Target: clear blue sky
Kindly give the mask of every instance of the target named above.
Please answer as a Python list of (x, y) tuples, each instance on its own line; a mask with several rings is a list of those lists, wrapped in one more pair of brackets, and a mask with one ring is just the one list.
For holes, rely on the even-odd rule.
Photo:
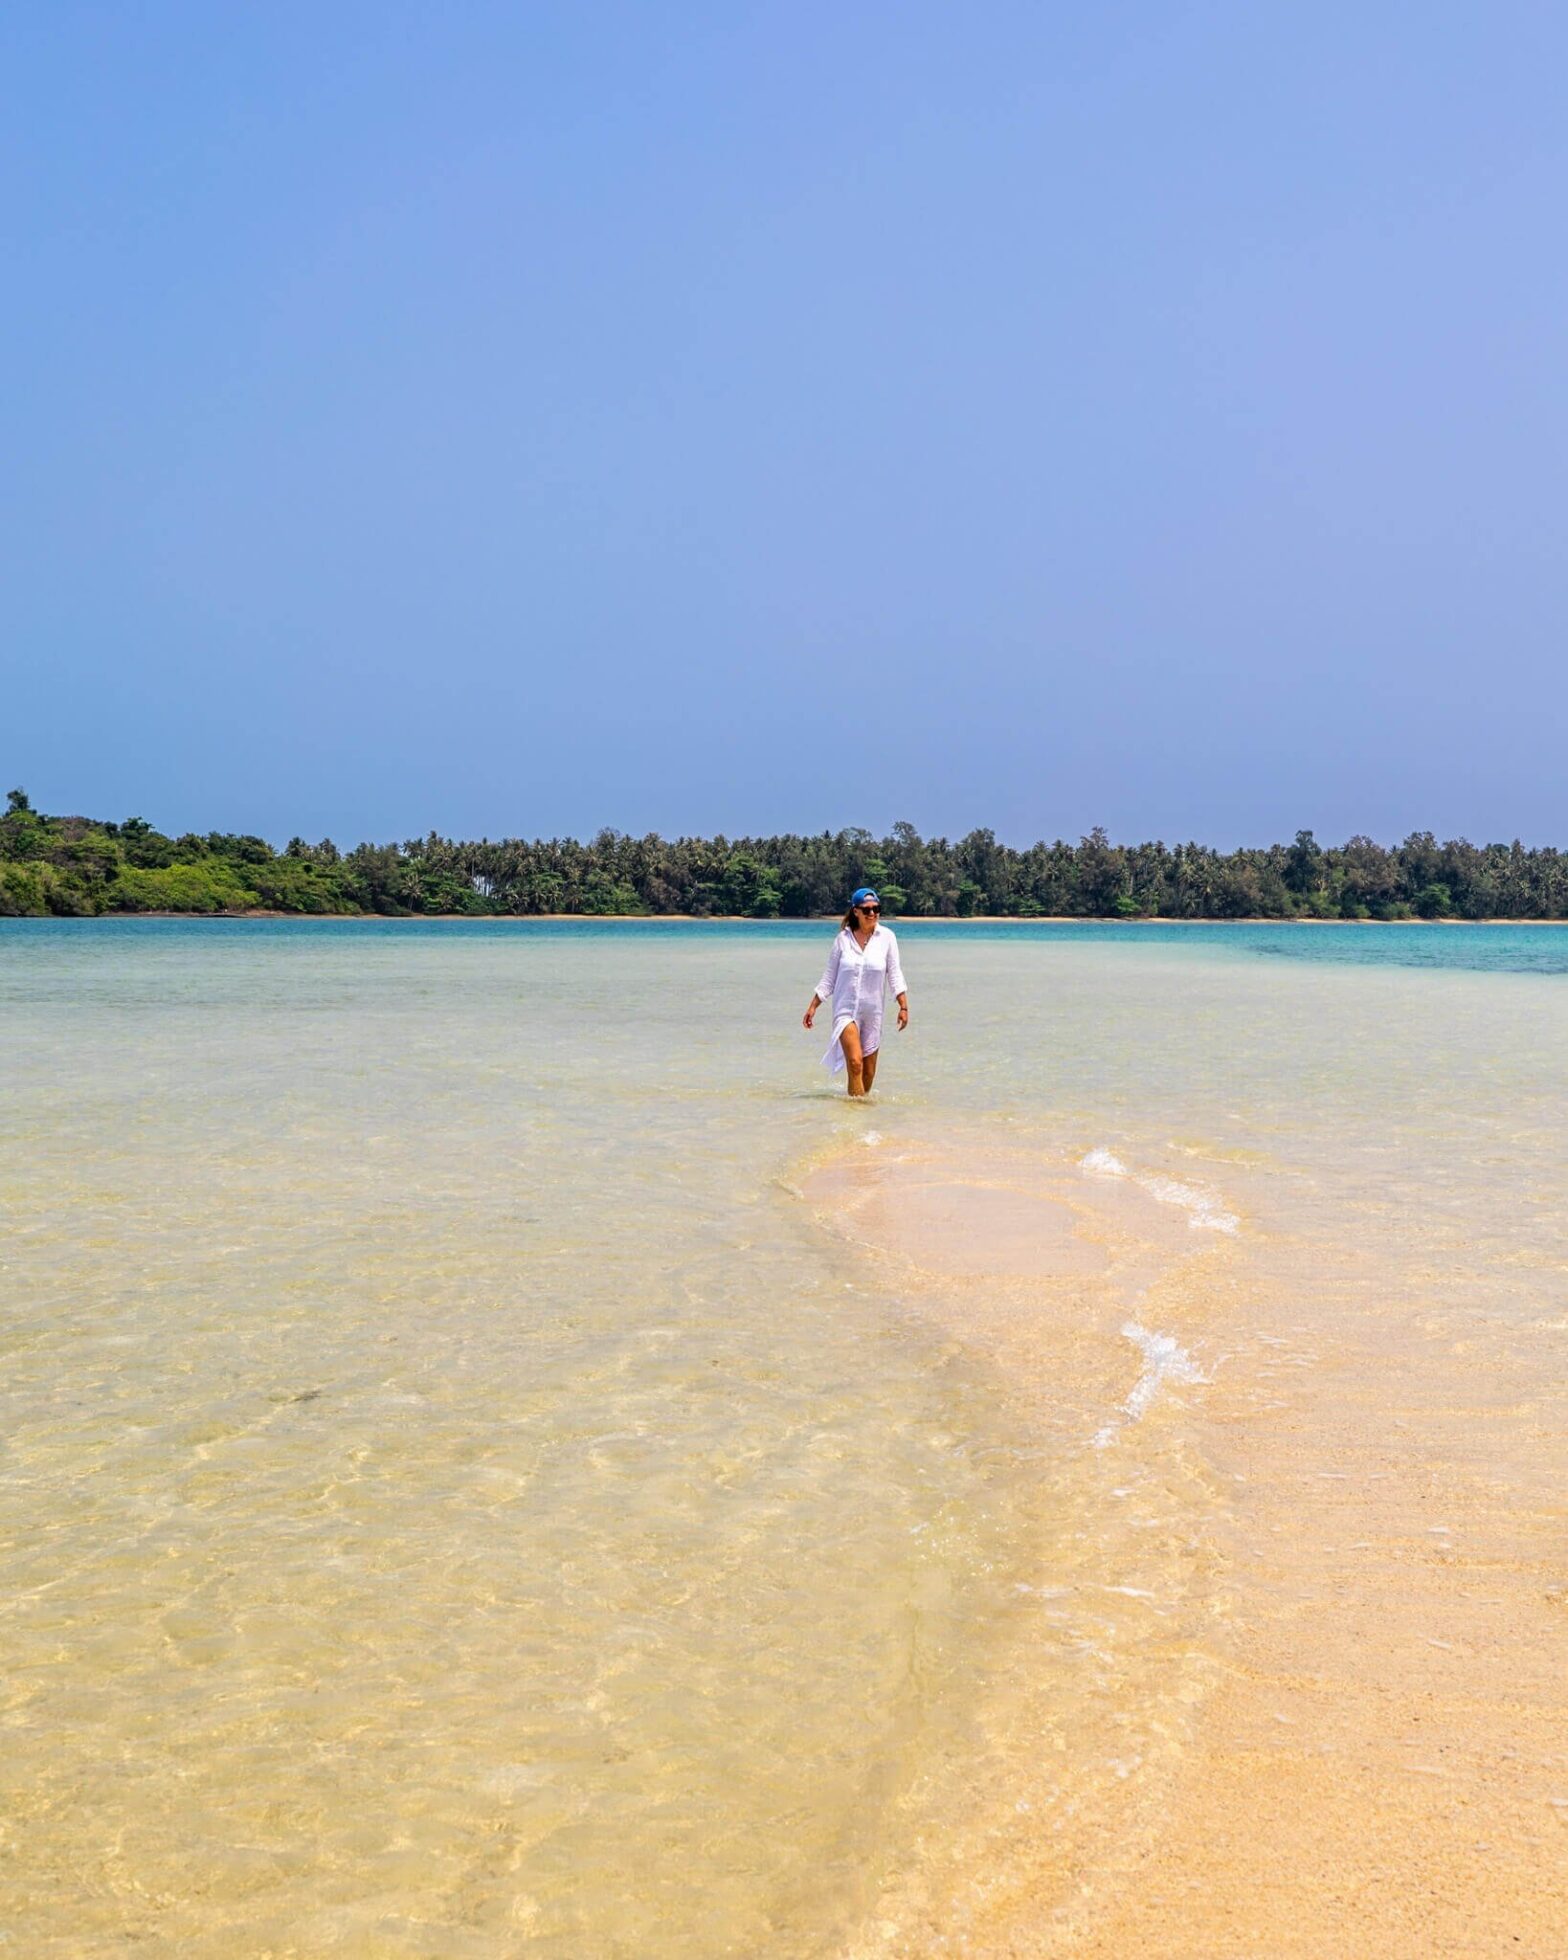
[(0, 312), (0, 773), (46, 809), (310, 837), (812, 829), (907, 818), (926, 832), (1192, 837), (1219, 843), (1411, 830), (1567, 843), (1568, 453), (1568, 11), (1556, 4), (1230, 4), (767, 4), (327, 4), (14, 0), (0, 19), (0, 164), (6, 297)]

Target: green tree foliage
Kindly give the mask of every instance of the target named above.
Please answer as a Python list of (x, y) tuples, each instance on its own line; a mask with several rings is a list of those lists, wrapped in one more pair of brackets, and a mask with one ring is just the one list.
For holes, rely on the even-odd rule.
[(1413, 902), (1413, 908), (1417, 915), (1425, 919), (1445, 918), (1451, 915), (1453, 909), (1451, 895), (1446, 885), (1438, 880), (1421, 888)]
[(756, 918), (776, 918), (780, 916), (782, 903), (779, 874), (775, 869), (748, 852), (738, 850), (729, 858), (721, 882), (719, 896), (721, 909), (730, 914)]
[(957, 840), (924, 839), (906, 822), (881, 839), (862, 829), (769, 837), (661, 838), (604, 830), (592, 839), (454, 841), (439, 836), (340, 849), (294, 836), (282, 853), (250, 834), (165, 835), (140, 816), (116, 823), (41, 814), (17, 788), (0, 818), (0, 916), (91, 916), (107, 912), (378, 914), (394, 917), (674, 914), (799, 919), (837, 914), (857, 884), (875, 885), (889, 917), (1279, 918), (1396, 919), (1568, 919), (1568, 857), (1556, 849), (1438, 840), (1424, 831), (1389, 849), (1360, 834), (1334, 847), (1301, 830), (1292, 843), (1220, 853), (1195, 843), (1119, 845), (1098, 827), (1075, 845), (1059, 840), (1014, 850), (983, 829)]

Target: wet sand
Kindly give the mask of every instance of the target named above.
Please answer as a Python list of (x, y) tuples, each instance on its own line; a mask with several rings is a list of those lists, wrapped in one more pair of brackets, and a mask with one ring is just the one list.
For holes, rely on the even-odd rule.
[[(856, 1954), (1070, 1955), (1215, 1960), (1220, 1956), (1559, 1955), (1568, 1951), (1568, 1597), (1563, 1384), (1535, 1349), (1424, 1289), (1419, 1265), (1396, 1275), (1386, 1250), (1301, 1243), (1277, 1214), (1266, 1182), (1232, 1170), (1223, 1200), (1239, 1207), (1236, 1232), (1194, 1229), (1192, 1208), (1158, 1202), (1135, 1181), (980, 1145), (878, 1143), (819, 1168), (804, 1193), (828, 1229), (875, 1251), (902, 1299), (989, 1353), (1047, 1435), (1084, 1434), (1122, 1397), (1111, 1447), (1181, 1455), (1202, 1494), (1189, 1519), (1205, 1550), (1185, 1602), (1186, 1666), (1127, 1680), (1126, 1701), (1162, 1697), (1170, 1707), (1142, 1714), (1172, 1745), (1122, 1789), (1077, 1793), (1035, 1828), (990, 1825), (994, 1885), (975, 1872), (905, 1889), (851, 1950)], [(1164, 1380), (1145, 1423), (1128, 1418), (1126, 1317), (1133, 1311), (1202, 1362), (1203, 1381)]]

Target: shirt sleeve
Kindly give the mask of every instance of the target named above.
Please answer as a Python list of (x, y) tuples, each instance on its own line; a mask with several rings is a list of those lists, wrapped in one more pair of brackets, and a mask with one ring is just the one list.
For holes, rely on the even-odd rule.
[(887, 963), (887, 979), (891, 993), (896, 996), (907, 991), (900, 960), (896, 936), (888, 929), (889, 944)]
[(841, 962), (841, 934), (836, 934), (832, 943), (822, 977), (817, 984), (815, 991), (818, 998), (826, 1003), (832, 1001)]

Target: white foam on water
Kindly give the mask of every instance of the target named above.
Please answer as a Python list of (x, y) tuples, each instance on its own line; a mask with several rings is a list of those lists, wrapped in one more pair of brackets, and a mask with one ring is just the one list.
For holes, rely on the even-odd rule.
[[(1157, 1201), (1186, 1210), (1191, 1229), (1217, 1230), (1232, 1235), (1238, 1230), (1239, 1218), (1224, 1208), (1212, 1193), (1178, 1180), (1155, 1174), (1136, 1174), (1133, 1181)], [(1133, 1175), (1121, 1159), (1106, 1147), (1095, 1147), (1079, 1159), (1079, 1168), (1089, 1175), (1118, 1178)]]
[(1139, 1346), (1144, 1356), (1144, 1367), (1122, 1406), (1123, 1421), (1106, 1424), (1094, 1435), (1094, 1447), (1104, 1448), (1112, 1441), (1123, 1422), (1138, 1422), (1166, 1384), (1201, 1385), (1208, 1381), (1188, 1352), (1170, 1335), (1153, 1332), (1130, 1320), (1122, 1329), (1123, 1336)]
[(874, 1147), (882, 1142), (881, 1134), (874, 1130), (869, 1130), (860, 1140), (864, 1147)]
[(1225, 1210), (1211, 1193), (1163, 1176), (1147, 1175), (1136, 1179), (1140, 1186), (1159, 1202), (1173, 1205), (1188, 1211), (1190, 1228), (1215, 1230), (1234, 1235), (1240, 1223), (1236, 1215)]
[(1170, 1335), (1151, 1332), (1136, 1322), (1129, 1322), (1122, 1328), (1123, 1336), (1141, 1347), (1145, 1360), (1144, 1369), (1124, 1405), (1129, 1418), (1135, 1420), (1141, 1417), (1165, 1384), (1202, 1385), (1208, 1380), (1187, 1351)]

